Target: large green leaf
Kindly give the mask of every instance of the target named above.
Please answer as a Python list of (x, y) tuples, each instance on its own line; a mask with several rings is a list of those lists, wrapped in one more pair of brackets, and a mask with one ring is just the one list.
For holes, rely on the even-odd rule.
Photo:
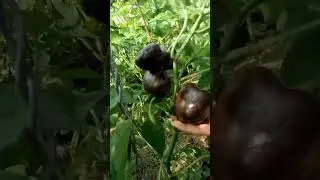
[(52, 2), (57, 11), (65, 18), (65, 21), (62, 23), (65, 23), (69, 25), (73, 25), (76, 24), (79, 19), (79, 15), (75, 7), (71, 5), (63, 3), (62, 1), (58, 0), (52, 0)]
[(281, 77), (286, 84), (290, 86), (298, 86), (308, 84), (319, 85), (320, 71), (319, 72), (320, 66), (320, 27), (314, 29), (304, 33), (298, 36), (291, 46), (290, 50), (289, 50), (287, 55), (284, 60), (281, 69)]
[(20, 97), (20, 95), (13, 84), (7, 84), (3, 85), (0, 85), (0, 107), (1, 105), (0, 114), (0, 151), (7, 146), (17, 141), (18, 138), (24, 128), (29, 126), (31, 121), (30, 122), (28, 111), (26, 105)]
[(164, 151), (165, 147), (165, 141), (164, 130), (163, 126), (159, 123), (155, 123), (149, 120), (146, 120), (143, 124), (141, 128), (141, 134), (143, 137), (152, 148), (160, 155), (162, 155)]
[(59, 128), (68, 129), (76, 129), (79, 124), (79, 122), (75, 122), (75, 118), (73, 116), (73, 111), (74, 103), (73, 105), (74, 98), (71, 91), (69, 89), (59, 88), (52, 88), (54, 87), (43, 90), (40, 90), (39, 95), (39, 111), (42, 115), (41, 120), (45, 122), (46, 123), (42, 123), (45, 129), (61, 129)]
[(30, 177), (21, 175), (17, 173), (15, 173), (8, 171), (0, 170), (0, 179), (3, 180), (32, 180), (32, 178)]
[(25, 165), (21, 164), (19, 164), (17, 165), (11, 166), (7, 168), (6, 167), (6, 171), (18, 174), (24, 176), (28, 175), (26, 173), (26, 169)]
[(122, 97), (125, 104), (130, 104), (135, 102), (133, 98), (133, 94), (131, 93), (130, 89), (126, 88), (125, 90), (123, 87), (122, 92)]
[(45, 122), (45, 128), (52, 129), (61, 129), (59, 128), (74, 130), (78, 130), (85, 121), (85, 116), (86, 118), (88, 112), (100, 99), (104, 97), (105, 93), (102, 91), (98, 91), (87, 93), (73, 93), (70, 89), (66, 88), (56, 87), (55, 88), (51, 87), (50, 89), (41, 90), (39, 94), (39, 108)]
[(150, 102), (149, 106), (148, 107), (148, 113), (149, 119), (143, 122), (143, 124), (141, 128), (141, 134), (143, 138), (147, 141), (148, 145), (150, 145), (153, 150), (157, 152), (160, 157), (163, 153), (165, 148), (165, 138), (163, 125), (157, 120), (156, 120), (154, 116), (155, 112), (152, 107), (154, 107), (152, 105), (155, 98), (153, 98)]
[[(36, 164), (42, 162), (40, 161), (45, 161), (40, 157), (44, 157), (41, 155), (44, 155), (43, 150), (31, 131), (29, 130), (31, 129), (24, 129), (20, 135), (18, 141), (11, 145), (6, 146), (5, 148), (0, 151), (0, 169), (2, 169), (7, 168), (7, 167), (16, 165), (25, 161), (26, 161), (32, 164)], [(23, 149), (23, 151), (20, 150)]]
[(202, 74), (201, 72), (200, 80), (199, 78), (198, 84), (199, 88), (205, 90), (210, 90), (211, 86), (212, 78), (212, 74), (210, 70), (206, 71), (205, 70)]
[(115, 87), (111, 87), (110, 92), (110, 96), (109, 94), (110, 98), (110, 109), (112, 109), (116, 107), (118, 105), (119, 101), (119, 96), (116, 91)]
[[(317, 19), (320, 18), (320, 13), (315, 11), (311, 11), (305, 4), (301, 4), (301, 5), (288, 8), (286, 12), (287, 12), (287, 21), (284, 25), (284, 30), (290, 30), (295, 28), (312, 21)], [(280, 18), (279, 20), (281, 20)]]
[[(169, 31), (173, 28), (175, 27), (175, 23), (174, 18), (175, 20), (176, 15), (169, 11), (165, 11), (165, 12), (157, 14), (157, 16), (156, 16), (148, 22), (149, 25), (153, 33), (158, 36), (164, 36)], [(166, 19), (165, 21), (163, 20)]]
[(280, 16), (286, 9), (287, 5), (286, 1), (268, 0), (270, 1), (266, 1), (260, 5), (260, 8), (263, 14), (265, 22), (269, 24), (276, 24)]
[(128, 179), (128, 177), (124, 176), (127, 174), (125, 170), (128, 158), (128, 154), (129, 142), (131, 133), (132, 125), (132, 120), (125, 120), (121, 121), (117, 124), (116, 129), (110, 140), (110, 152), (111, 180), (121, 180)]
[(192, 169), (187, 172), (189, 176), (188, 176), (187, 180), (201, 180), (202, 179), (202, 175), (200, 169), (194, 169), (196, 170)]
[(96, 103), (103, 98), (106, 94), (103, 90), (99, 90), (101, 91), (95, 91), (87, 93), (74, 93), (75, 97), (75, 117), (78, 122), (85, 122), (85, 118), (91, 108), (93, 108)]

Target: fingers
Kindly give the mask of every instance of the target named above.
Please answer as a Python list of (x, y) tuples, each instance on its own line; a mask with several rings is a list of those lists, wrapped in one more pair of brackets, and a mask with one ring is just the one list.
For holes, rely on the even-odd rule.
[(210, 124), (201, 124), (198, 126), (200, 130), (203, 135), (210, 136)]
[(180, 120), (179, 122), (175, 116), (172, 116), (172, 125), (179, 130), (184, 132), (196, 135), (202, 135), (209, 136), (210, 134), (210, 124), (205, 124), (195, 125), (181, 122)]

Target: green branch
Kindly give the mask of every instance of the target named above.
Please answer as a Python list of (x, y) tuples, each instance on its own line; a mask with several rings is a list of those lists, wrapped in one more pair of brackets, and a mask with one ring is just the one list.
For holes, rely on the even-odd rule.
[(226, 54), (230, 51), (232, 43), (234, 42), (236, 33), (238, 28), (242, 23), (243, 21), (247, 19), (253, 9), (254, 9), (264, 1), (265, 0), (252, 0), (252, 1), (246, 4), (245, 5), (242, 9), (240, 14), (232, 21), (232, 23), (227, 26), (225, 33), (225, 37), (222, 42), (221, 47), (219, 50), (219, 52), (215, 52), (216, 56), (214, 59), (215, 61), (212, 65), (213, 77), (212, 79), (214, 87), (213, 99), (218, 99), (219, 95), (221, 91), (221, 88), (223, 88), (223, 81), (221, 73), (222, 68), (221, 63), (222, 59), (225, 59)]
[(210, 159), (210, 154), (206, 154), (206, 155), (201, 156), (194, 161), (186, 167), (178, 172), (175, 173), (170, 176), (173, 177), (180, 175), (192, 167), (197, 163), (201, 161), (203, 161), (207, 159)]
[[(178, 133), (177, 129), (174, 128), (172, 137), (169, 141), (169, 145), (165, 152), (164, 153), (163, 158), (160, 165), (160, 169), (159, 171), (158, 178), (160, 178), (163, 171), (163, 165), (167, 166), (166, 167), (166, 172), (170, 174), (171, 174), (170, 165), (170, 160), (176, 143), (178, 138)], [(204, 14), (205, 5), (208, 3), (208, 0), (205, 0), (198, 18), (196, 22), (193, 26), (191, 32), (190, 32), (180, 48), (174, 58), (175, 59), (177, 60), (184, 49), (186, 45), (190, 40), (191, 38), (195, 33), (201, 21)], [(173, 102), (175, 102), (175, 97), (177, 90), (178, 85), (178, 81), (177, 77), (178, 73), (176, 65), (176, 61), (173, 62), (174, 80), (174, 81)], [(182, 34), (185, 30), (187, 21), (187, 18), (186, 18), (182, 29), (171, 50), (171, 56), (172, 54), (173, 56), (175, 47), (179, 40)]]
[(221, 60), (221, 64), (228, 64), (232, 62), (236, 59), (238, 59), (247, 55), (248, 54), (264, 49), (266, 46), (270, 46), (274, 44), (283, 42), (287, 39), (300, 34), (313, 28), (320, 26), (320, 19), (318, 19), (311, 22), (309, 22), (301, 26), (289, 31), (276, 36), (267, 38), (257, 43), (247, 45), (247, 46), (233, 50), (226, 54), (226, 56), (222, 62)]

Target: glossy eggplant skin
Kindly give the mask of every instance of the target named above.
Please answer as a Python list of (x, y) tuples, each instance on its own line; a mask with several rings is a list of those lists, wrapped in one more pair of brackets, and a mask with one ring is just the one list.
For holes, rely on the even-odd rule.
[(162, 71), (169, 70), (173, 68), (173, 63), (169, 53), (168, 53), (162, 49), (159, 45), (154, 43), (150, 43), (141, 50), (140, 51), (136, 60), (135, 59), (135, 64), (140, 68), (146, 71), (150, 71), (151, 73), (155, 74)]
[(175, 103), (175, 109), (176, 115), (178, 120), (183, 122), (185, 123), (189, 123), (197, 125), (197, 124), (208, 123), (209, 119), (210, 111), (210, 100), (209, 93), (205, 91), (201, 90), (194, 84), (187, 84), (177, 93)]

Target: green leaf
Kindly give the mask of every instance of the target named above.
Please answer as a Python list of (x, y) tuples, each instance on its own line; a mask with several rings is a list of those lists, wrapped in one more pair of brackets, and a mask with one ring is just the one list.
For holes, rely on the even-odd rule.
[(285, 25), (284, 26), (284, 30), (290, 30), (298, 27), (304, 24), (320, 18), (320, 13), (318, 12), (312, 11), (304, 4), (302, 5), (301, 3), (301, 5), (289, 8), (288, 7), (287, 14), (287, 21)]
[(68, 24), (68, 25), (72, 25), (76, 24), (79, 19), (79, 15), (75, 7), (71, 5), (66, 4), (62, 2), (59, 0), (52, 0), (52, 2), (57, 11), (64, 17), (66, 21), (64, 22)]
[(109, 120), (110, 119), (110, 123), (110, 128), (114, 128), (119, 120), (121, 118), (117, 115), (119, 114), (112, 114), (110, 117), (110, 118), (109, 117), (108, 115)]
[(20, 97), (20, 95), (17, 91), (14, 84), (8, 84), (4, 85), (0, 85), (0, 107), (1, 105), (0, 114), (0, 138), (1, 136), (0, 145), (0, 151), (7, 146), (17, 141), (21, 133), (24, 128), (29, 126), (31, 122), (29, 118), (28, 110), (26, 105)]
[(128, 177), (125, 177), (125, 171), (126, 163), (128, 158), (129, 142), (130, 137), (132, 128), (132, 120), (122, 120), (124, 121), (120, 121), (117, 125), (114, 133), (111, 137), (110, 142), (110, 148), (111, 148), (110, 152), (110, 156), (111, 170), (112, 170), (111, 175), (111, 179), (114, 180), (121, 180), (128, 179)]
[(39, 94), (39, 112), (41, 112), (43, 117), (41, 117), (41, 119), (46, 122), (45, 123), (43, 128), (50, 129), (70, 129), (75, 130), (73, 129), (78, 129), (79, 122), (76, 122), (75, 118), (73, 116), (73, 105), (74, 98), (70, 90), (69, 89), (59, 88), (51, 88), (49, 89), (44, 89), (40, 90)]
[(27, 176), (24, 176), (16, 173), (10, 172), (4, 170), (0, 170), (0, 179), (3, 180), (30, 180), (32, 179)]
[(193, 169), (190, 171), (188, 171), (189, 175), (188, 179), (193, 180), (201, 180), (202, 178), (201, 170), (198, 168), (194, 170)]
[(303, 85), (307, 83), (315, 83), (319, 85), (320, 71), (319, 72), (320, 66), (320, 50), (319, 52), (320, 46), (320, 28), (318, 27), (302, 34), (298, 36), (291, 46), (283, 62), (280, 73), (283, 80), (288, 86), (298, 86)]
[(208, 69), (210, 69), (210, 58), (208, 57), (202, 57), (204, 56), (200, 57), (202, 56), (198, 57), (199, 58), (195, 61), (193, 62), (196, 64), (200, 67), (201, 70)]
[(212, 74), (210, 70), (206, 71), (204, 71), (201, 75), (199, 79), (198, 84), (199, 88), (205, 90), (210, 90), (211, 86), (212, 78)]
[[(0, 169), (2, 169), (22, 163), (24, 161), (26, 161), (30, 163), (33, 163), (41, 161), (43, 153), (41, 146), (36, 139), (30, 129), (24, 129), (20, 135), (18, 139), (14, 144), (6, 146), (3, 150), (0, 151)], [(22, 152), (21, 149), (25, 149)]]
[(26, 171), (26, 169), (25, 165), (21, 164), (20, 164), (6, 168), (6, 171), (14, 173), (21, 175), (27, 175), (25, 169)]
[(117, 93), (115, 88), (113, 87), (111, 87), (110, 92), (110, 109), (112, 109), (116, 107), (119, 102), (119, 97)]
[(95, 91), (87, 93), (74, 93), (75, 97), (75, 117), (78, 122), (85, 122), (85, 118), (87, 115), (90, 109), (93, 108), (94, 105), (106, 95), (105, 93), (106, 92), (101, 90), (99, 91)]
[(285, 29), (285, 26), (288, 20), (288, 15), (287, 11), (283, 11), (285, 12), (282, 12), (278, 19), (276, 23), (276, 27), (277, 31), (281, 32), (282, 31)]
[(143, 6), (145, 4), (145, 0), (139, 0), (137, 1), (140, 6)]
[(96, 91), (88, 93), (80, 93), (72, 92), (71, 89), (62, 87), (52, 87), (49, 89), (41, 90), (39, 94), (39, 106), (40, 112), (46, 112), (42, 114), (42, 115), (45, 120), (46, 124), (45, 123), (45, 128), (54, 129), (62, 129), (60, 128), (71, 130), (78, 130), (85, 121), (88, 112), (99, 100), (105, 96), (105, 91)]
[(159, 123), (155, 123), (150, 120), (146, 120), (143, 124), (141, 128), (141, 134), (143, 137), (152, 148), (160, 155), (162, 155), (164, 151), (165, 147), (165, 139), (164, 130), (163, 126)]
[(130, 104), (135, 102), (133, 98), (133, 96), (130, 90), (128, 89), (122, 89), (123, 100), (125, 102), (123, 103)]
[(265, 22), (268, 24), (276, 24), (281, 14), (285, 11), (287, 6), (286, 1), (285, 1), (270, 0), (265, 2), (260, 5), (260, 8), (263, 14)]
[(165, 140), (164, 129), (161, 123), (155, 119), (154, 115), (155, 111), (153, 111), (152, 105), (155, 99), (153, 97), (149, 104), (148, 109), (148, 113), (149, 119), (143, 122), (143, 124), (141, 128), (141, 134), (151, 148), (157, 153), (161, 156), (163, 154), (165, 147)]
[(178, 16), (169, 11), (165, 11), (165, 12), (160, 13), (155, 16), (155, 17), (148, 21), (148, 23), (150, 27), (151, 28), (153, 33), (158, 36), (163, 36), (175, 26), (175, 22), (174, 19)]

